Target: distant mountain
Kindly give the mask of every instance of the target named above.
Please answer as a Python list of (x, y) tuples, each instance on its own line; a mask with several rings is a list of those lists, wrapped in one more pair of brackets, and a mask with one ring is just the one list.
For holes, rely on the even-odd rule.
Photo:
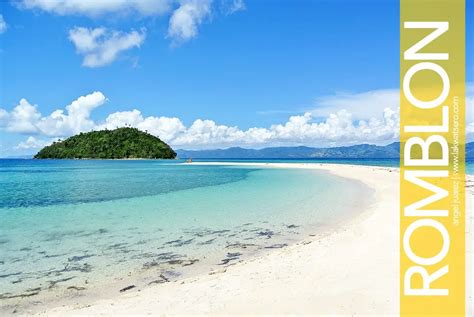
[[(247, 149), (238, 147), (234, 147), (226, 149), (206, 150), (195, 151), (189, 150), (176, 150), (178, 158), (217, 159), (309, 159), (340, 158), (367, 159), (390, 158), (397, 159), (399, 156), (400, 142), (395, 142), (385, 146), (381, 146), (365, 144), (350, 146), (326, 148), (317, 148), (301, 146), (295, 147), (272, 147), (260, 149)], [(466, 144), (466, 157), (470, 158), (474, 158), (474, 142)]]
[(295, 147), (272, 147), (260, 149), (247, 149), (238, 147), (234, 147), (226, 149), (206, 150), (195, 151), (187, 150), (177, 150), (177, 157), (182, 158), (237, 159), (305, 159), (312, 158), (316, 159), (321, 158), (399, 158), (399, 142), (395, 142), (385, 146), (381, 146), (365, 144), (341, 147), (323, 148), (317, 148), (301, 146)]
[(59, 142), (55, 142), (39, 151), (34, 157), (37, 159), (119, 159), (134, 158), (157, 159), (174, 159), (176, 154), (169, 146), (158, 138), (152, 135), (134, 128), (126, 127), (113, 130), (94, 131), (86, 133), (81, 133)]

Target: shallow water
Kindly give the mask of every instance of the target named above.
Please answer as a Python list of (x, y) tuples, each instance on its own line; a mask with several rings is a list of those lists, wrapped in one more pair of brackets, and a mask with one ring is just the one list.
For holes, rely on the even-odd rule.
[(103, 294), (105, 286), (110, 294), (118, 294), (122, 289), (133, 285), (135, 289), (161, 283), (194, 273), (220, 269), (256, 254), (287, 246), (312, 234), (320, 234), (360, 209), (371, 198), (371, 193), (359, 183), (333, 176), (325, 172), (308, 170), (227, 166), (204, 166), (155, 161), (62, 161), (0, 160), (0, 306), (39, 304), (62, 296), (69, 297), (86, 294)]

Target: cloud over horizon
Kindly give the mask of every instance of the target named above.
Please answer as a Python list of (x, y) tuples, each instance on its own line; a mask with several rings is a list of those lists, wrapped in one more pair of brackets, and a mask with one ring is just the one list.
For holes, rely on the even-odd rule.
[(103, 120), (95, 121), (91, 119), (92, 112), (108, 100), (102, 92), (97, 91), (80, 97), (62, 109), (58, 109), (45, 116), (40, 113), (37, 106), (23, 98), (10, 112), (0, 108), (0, 127), (7, 132), (31, 136), (47, 138), (43, 139), (36, 138), (27, 140), (18, 145), (18, 148), (34, 148), (35, 144), (43, 144), (54, 139), (92, 130), (113, 129), (118, 127), (131, 126), (159, 137), (176, 148), (199, 149), (236, 146), (257, 147), (285, 145), (345, 145), (365, 142), (374, 143), (387, 143), (398, 139), (399, 121), (399, 114), (397, 109), (384, 108), (378, 115), (361, 120), (354, 120), (353, 113), (345, 109), (338, 109), (321, 120), (315, 121), (312, 113), (308, 112), (303, 114), (290, 116), (286, 122), (274, 124), (269, 127), (255, 127), (243, 130), (235, 126), (226, 126), (209, 119), (197, 119), (187, 127), (178, 117), (152, 116), (143, 116), (140, 110), (136, 109), (111, 113)]
[[(108, 100), (103, 93), (98, 91), (78, 98), (62, 109), (56, 110), (44, 117), (39, 111), (37, 106), (23, 98), (10, 112), (0, 108), (0, 128), (7, 132), (28, 135), (28, 139), (17, 146), (18, 149), (31, 149), (42, 146), (56, 139), (70, 136), (82, 132), (130, 126), (157, 136), (175, 148), (192, 149), (205, 149), (238, 146), (259, 148), (270, 146), (294, 146), (298, 145), (315, 146), (337, 146), (363, 143), (384, 144), (397, 141), (399, 137), (399, 113), (398, 102), (394, 104), (393, 90), (378, 90), (362, 93), (327, 96), (320, 99), (328, 101), (319, 109), (290, 116), (286, 122), (273, 124), (268, 127), (254, 127), (244, 130), (236, 126), (221, 125), (210, 119), (197, 119), (187, 127), (180, 118), (160, 116), (144, 116), (140, 110), (135, 109), (110, 113), (105, 119), (95, 121), (91, 119), (92, 112)], [(472, 140), (474, 136), (474, 123), (468, 115), (466, 127), (467, 139)], [(469, 85), (467, 98), (468, 108), (472, 106), (474, 89)], [(379, 100), (380, 95), (386, 95), (388, 91), (390, 97), (387, 101), (375, 104), (369, 103)], [(365, 105), (373, 111), (359, 111), (359, 106), (363, 103), (365, 95)], [(329, 101), (333, 106), (332, 110), (329, 105)]]

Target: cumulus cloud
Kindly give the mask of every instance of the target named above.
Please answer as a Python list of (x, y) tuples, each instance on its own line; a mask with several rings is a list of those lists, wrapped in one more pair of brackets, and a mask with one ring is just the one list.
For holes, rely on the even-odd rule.
[(211, 0), (181, 0), (180, 5), (173, 13), (169, 22), (168, 33), (168, 37), (172, 38), (175, 43), (180, 43), (196, 37), (198, 33), (198, 27), (211, 13)]
[(0, 34), (4, 33), (6, 30), (7, 29), (7, 25), (3, 17), (4, 16), (0, 14)]
[(310, 111), (314, 116), (325, 117), (330, 114), (344, 109), (354, 114), (356, 118), (365, 118), (378, 115), (386, 108), (397, 109), (399, 106), (399, 89), (382, 89), (359, 93), (338, 93), (334, 95), (324, 96), (316, 99), (315, 104), (316, 108)]
[(20, 150), (37, 149), (42, 148), (48, 145), (52, 144), (53, 140), (44, 140), (38, 139), (32, 136), (30, 136), (24, 141), (19, 143), (15, 148)]
[(62, 110), (57, 110), (50, 114), (49, 116), (41, 118), (37, 125), (42, 134), (50, 136), (65, 136), (78, 133), (84, 131), (89, 131), (95, 127), (95, 123), (90, 119), (90, 115), (93, 110), (106, 102), (106, 97), (100, 92), (93, 92), (93, 93), (80, 97), (72, 102), (70, 105), (66, 106), (66, 113)]
[(119, 53), (136, 47), (140, 47), (145, 39), (145, 28), (138, 32), (134, 30), (128, 33), (111, 30), (104, 28), (96, 28), (92, 29), (81, 27), (75, 27), (69, 31), (69, 39), (75, 46), (77, 53), (84, 56), (83, 62), (83, 66), (90, 67), (99, 67), (107, 65), (115, 61), (119, 54)]
[(139, 110), (114, 113), (108, 116), (104, 123), (97, 126), (98, 130), (105, 128), (111, 129), (124, 126), (133, 126), (157, 136), (176, 147), (191, 148), (205, 148), (235, 146), (256, 146), (283, 145), (293, 145), (297, 144), (314, 145), (349, 144), (365, 142), (379, 143), (393, 141), (399, 137), (399, 112), (386, 108), (380, 116), (354, 122), (352, 114), (345, 110), (341, 110), (331, 115), (324, 122), (313, 122), (313, 115), (308, 112), (301, 115), (291, 116), (286, 123), (273, 125), (268, 128), (255, 127), (246, 130), (242, 130), (235, 126), (220, 125), (212, 120), (197, 119), (187, 128), (179, 118), (159, 117), (143, 117)]
[(275, 145), (293, 145), (297, 144), (314, 145), (325, 145), (348, 144), (365, 142), (378, 143), (393, 141), (398, 138), (399, 124), (399, 112), (386, 107), (379, 115), (355, 121), (352, 112), (344, 109), (331, 113), (323, 120), (316, 120), (311, 112), (292, 116), (286, 122), (265, 127), (254, 127), (244, 131), (236, 126), (227, 126), (208, 119), (197, 119), (191, 125), (187, 126), (177, 117), (165, 117), (145, 116), (137, 109), (126, 111), (111, 113), (102, 121), (94, 122), (91, 118), (92, 111), (106, 102), (105, 96), (100, 92), (95, 92), (81, 97), (74, 101), (63, 110), (59, 109), (44, 117), (38, 112), (37, 107), (24, 99), (11, 111), (0, 110), (0, 122), (4, 122), (3, 127), (8, 131), (19, 133), (44, 135), (50, 137), (62, 137), (86, 131), (108, 129), (114, 129), (118, 127), (131, 126), (150, 133), (159, 137), (175, 147), (190, 148), (205, 148), (235, 146), (248, 146), (257, 147)]
[(184, 125), (180, 119), (173, 117), (172, 118), (166, 117), (157, 117), (151, 116), (144, 118), (139, 110), (135, 109), (131, 111), (116, 112), (109, 115), (103, 123), (97, 125), (95, 129), (114, 129), (118, 127), (130, 126), (135, 127), (143, 131), (146, 131), (154, 135), (158, 136), (164, 140), (172, 140), (175, 138), (186, 129)]
[[(199, 31), (199, 27), (205, 20), (211, 16), (214, 10), (213, 0), (106, 0), (102, 1), (94, 0), (20, 0), (17, 4), (18, 7), (25, 9), (34, 9), (61, 15), (79, 15), (91, 17), (97, 17), (109, 14), (116, 16), (126, 16), (133, 14), (143, 17), (165, 15), (170, 17), (168, 26), (167, 37), (172, 39), (174, 45), (179, 44), (196, 37)], [(245, 10), (245, 5), (244, 0), (221, 0), (223, 10), (222, 11), (225, 15), (229, 15), (239, 11)]]
[[(131, 126), (159, 137), (176, 148), (198, 149), (235, 146), (256, 147), (293, 145), (324, 146), (333, 146), (363, 143), (384, 144), (399, 140), (399, 106), (380, 109), (379, 105), (366, 104), (367, 108), (376, 108), (381, 110), (355, 114), (351, 109), (335, 109), (322, 117), (311, 112), (290, 116), (285, 122), (265, 127), (255, 127), (244, 130), (236, 126), (223, 125), (208, 119), (198, 119), (187, 126), (178, 117), (144, 116), (139, 109), (111, 113), (102, 121), (93, 121), (90, 114), (98, 107), (104, 104), (107, 99), (101, 92), (95, 92), (88, 95), (80, 97), (65, 107), (65, 110), (59, 109), (46, 116), (42, 116), (34, 105), (23, 99), (9, 112), (0, 108), (0, 127), (10, 132), (41, 135), (49, 137), (63, 137), (93, 130), (114, 129), (118, 127)], [(474, 132), (473, 118), (467, 117), (468, 140)], [(468, 94), (468, 107), (472, 107), (472, 95)], [(365, 93), (371, 101), (373, 93)], [(360, 98), (355, 98), (356, 105), (361, 102)], [(344, 95), (344, 105), (348, 101)], [(33, 138), (29, 143), (34, 145)], [(337, 104), (336, 99), (330, 99)]]
[(41, 117), (41, 115), (38, 111), (36, 105), (31, 105), (27, 100), (23, 98), (13, 109), (10, 113), (2, 112), (4, 119), (1, 121), (6, 122), (6, 129), (8, 132), (30, 134), (37, 133), (38, 131), (36, 124)]
[(135, 13), (146, 16), (159, 15), (168, 12), (171, 8), (172, 0), (101, 0), (21, 0), (18, 4), (21, 8), (30, 9), (36, 9), (61, 15), (83, 15), (93, 17), (111, 13), (116, 14), (122, 14), (127, 15), (131, 13)]
[(47, 116), (42, 116), (38, 110), (36, 105), (32, 105), (25, 99), (21, 99), (19, 103), (10, 112), (0, 109), (0, 127), (2, 127), (8, 132), (23, 134), (39, 134), (49, 136), (67, 136), (84, 131), (88, 131), (95, 127), (95, 123), (90, 119), (90, 115), (93, 110), (103, 104), (106, 100), (105, 96), (100, 92), (94, 92), (88, 95), (80, 97), (65, 107), (66, 112), (61, 109), (56, 110)]
[[(316, 108), (310, 110), (313, 116), (324, 118), (336, 111), (343, 110), (347, 110), (353, 114), (354, 119), (363, 119), (369, 117), (375, 117), (387, 108), (397, 112), (399, 105), (399, 89), (381, 89), (359, 93), (339, 93), (334, 95), (319, 97), (315, 103)], [(466, 139), (469, 141), (474, 141), (474, 83), (466, 83)]]

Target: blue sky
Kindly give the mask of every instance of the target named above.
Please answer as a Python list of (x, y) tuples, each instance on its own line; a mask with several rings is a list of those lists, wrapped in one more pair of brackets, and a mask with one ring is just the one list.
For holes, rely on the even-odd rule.
[[(179, 148), (205, 148), (234, 146), (261, 147), (268, 145), (336, 145), (361, 143), (365, 136), (353, 136), (364, 129), (368, 143), (387, 143), (396, 139), (396, 112), (399, 81), (399, 1), (268, 1), (234, 0), (192, 1), (157, 0), (154, 7), (144, 8), (116, 0), (115, 6), (74, 5), (75, 0), (61, 6), (62, 0), (49, 7), (46, 0), (23, 0), (15, 3), (1, 2), (0, 8), (6, 27), (0, 35), (0, 109), (4, 109), (4, 120), (11, 120), (13, 110), (24, 97), (27, 111), (37, 110), (29, 119), (35, 128), (0, 130), (0, 156), (33, 153), (40, 147), (56, 138), (63, 138), (79, 130), (119, 125), (124, 122), (147, 129)], [(60, 117), (62, 128), (47, 117), (56, 110), (63, 109), (82, 96), (86, 99), (79, 119)], [(351, 125), (348, 131), (337, 136), (327, 132), (327, 127)], [(45, 123), (39, 129), (31, 120), (44, 120), (56, 126), (55, 133)], [(467, 66), (468, 82), (473, 80), (474, 69), (470, 60)], [(115, 57), (103, 57), (114, 50), (107, 45), (115, 45)], [(472, 18), (468, 25), (468, 37), (473, 35)], [(468, 2), (468, 11), (473, 12), (472, 0)], [(114, 113), (122, 113), (107, 121), (107, 117)], [(336, 123), (329, 121), (331, 114), (335, 114)], [(383, 112), (386, 107), (393, 109), (395, 113)], [(382, 131), (373, 139), (374, 129)], [(473, 52), (471, 40), (467, 52)], [(359, 120), (365, 120), (365, 126), (359, 126)], [(380, 121), (371, 125), (372, 117)], [(100, 35), (94, 40), (94, 29)], [(103, 96), (91, 95), (97, 91)]]

